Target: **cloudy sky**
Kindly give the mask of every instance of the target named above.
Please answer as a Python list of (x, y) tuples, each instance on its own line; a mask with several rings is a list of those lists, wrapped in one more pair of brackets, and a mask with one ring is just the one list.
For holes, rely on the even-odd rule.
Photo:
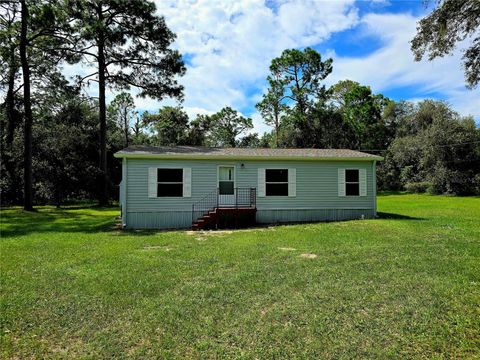
[[(416, 101), (426, 98), (434, 98), (448, 101), (462, 115), (473, 115), (480, 125), (480, 89), (472, 90), (465, 89), (460, 50), (450, 56), (430, 62), (414, 62), (408, 43), (414, 37), (417, 21), (428, 12), (422, 1), (363, 1), (343, 0), (317, 1), (223, 0), (188, 1), (176, 0), (155, 0), (159, 14), (165, 16), (168, 26), (178, 35), (174, 46), (183, 54), (187, 67), (187, 73), (181, 80), (185, 88), (185, 99), (183, 105), (190, 115), (215, 112), (227, 105), (254, 119), (255, 131), (262, 133), (267, 129), (253, 107), (265, 89), (265, 81), (271, 59), (280, 55), (284, 49), (311, 47), (320, 52), (324, 58), (333, 57), (333, 72), (325, 81), (329, 85), (343, 79), (351, 79), (370, 86), (374, 92), (380, 92), (395, 100), (403, 99)], [(163, 104), (153, 100), (136, 98), (136, 103), (139, 110), (157, 111)]]

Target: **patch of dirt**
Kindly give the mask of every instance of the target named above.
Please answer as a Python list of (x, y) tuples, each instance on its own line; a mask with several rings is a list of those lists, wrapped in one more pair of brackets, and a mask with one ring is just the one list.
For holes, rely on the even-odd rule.
[(273, 227), (257, 227), (253, 228), (236, 229), (232, 230), (203, 230), (195, 231), (191, 230), (185, 231), (186, 234), (192, 236), (199, 236), (197, 235), (206, 236), (219, 236), (227, 234), (241, 233), (248, 232), (260, 232), (269, 230), (273, 230), (274, 232), (275, 228)]
[(198, 240), (200, 238), (204, 239), (204, 237), (213, 236), (221, 236), (227, 234), (232, 234), (235, 232), (231, 230), (207, 230), (193, 231), (189, 230), (191, 231), (186, 231), (186, 234), (191, 236), (195, 236)]
[(313, 259), (318, 257), (318, 255), (310, 253), (303, 253), (299, 255), (300, 257), (309, 259)]
[(142, 250), (146, 251), (151, 250), (162, 250), (167, 252), (172, 250), (174, 249), (166, 246), (145, 246)]
[(297, 249), (289, 247), (279, 247), (278, 250), (287, 251), (296, 251)]

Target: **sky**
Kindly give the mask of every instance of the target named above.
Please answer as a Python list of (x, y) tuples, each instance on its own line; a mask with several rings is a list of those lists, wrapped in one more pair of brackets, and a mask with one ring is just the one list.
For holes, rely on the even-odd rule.
[[(182, 53), (188, 72), (179, 80), (185, 86), (183, 106), (192, 119), (197, 113), (206, 114), (215, 112), (228, 105), (254, 120), (254, 132), (262, 133), (271, 129), (263, 123), (255, 107), (266, 88), (266, 78), (271, 60), (279, 56), (284, 49), (312, 47), (321, 53), (323, 59), (331, 57), (333, 61), (333, 71), (325, 80), (325, 85), (329, 86), (341, 80), (350, 79), (371, 87), (374, 93), (381, 93), (394, 100), (405, 100), (418, 101), (428, 98), (445, 100), (462, 115), (473, 115), (480, 127), (480, 89), (470, 90), (465, 87), (461, 58), (462, 44), (452, 55), (430, 62), (426, 60), (419, 62), (414, 61), (409, 42), (415, 36), (417, 21), (430, 12), (423, 1), (378, 0), (374, 1), (334, 0), (326, 1), (288, 0), (204, 0), (155, 0), (158, 14), (163, 15), (169, 28), (177, 34), (177, 39), (172, 46)], [(154, 112), (164, 105), (173, 105), (174, 101), (159, 102), (151, 99), (135, 98), (137, 110)], [(97, 90), (93, 88), (88, 90), (93, 96)], [(113, 99), (114, 93), (110, 92), (107, 99)], [(69, 68), (67, 72), (79, 70)]]

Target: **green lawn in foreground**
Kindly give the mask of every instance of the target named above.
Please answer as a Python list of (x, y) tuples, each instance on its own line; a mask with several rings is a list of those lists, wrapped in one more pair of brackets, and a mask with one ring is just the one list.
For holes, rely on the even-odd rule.
[[(185, 232), (123, 232), (114, 228), (117, 209), (86, 208), (62, 210), (44, 208), (32, 215), (17, 210), (1, 210), (1, 334), (0, 352), (1, 358), (223, 358), (389, 358), (480, 358), (480, 199), (414, 195), (384, 195), (377, 200), (381, 219), (372, 220), (295, 225), (228, 232), (197, 233)], [(303, 258), (300, 254), (315, 254), (317, 258)]]

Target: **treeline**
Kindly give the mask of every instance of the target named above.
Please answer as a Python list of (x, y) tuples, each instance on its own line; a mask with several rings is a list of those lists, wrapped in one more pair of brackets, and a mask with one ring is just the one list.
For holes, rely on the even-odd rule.
[[(443, 102), (428, 100), (418, 103), (392, 101), (381, 94), (374, 94), (369, 87), (347, 79), (327, 88), (323, 82), (334, 69), (331, 58), (324, 60), (314, 49), (286, 50), (271, 62), (266, 91), (256, 108), (272, 131), (261, 135), (252, 132), (252, 119), (229, 107), (225, 107), (214, 114), (189, 117), (181, 106), (167, 106), (154, 113), (139, 113), (130, 94), (125, 91), (135, 86), (142, 95), (161, 100), (168, 96), (182, 100), (183, 89), (175, 80), (186, 71), (180, 55), (169, 47), (174, 38), (161, 17), (154, 16), (154, 6), (147, 0), (135, 0), (127, 2), (106, 1), (99, 7), (96, 1), (81, 0), (69, 1), (67, 7), (46, 0), (2, 3), (0, 38), (0, 84), (3, 96), (0, 108), (1, 142), (1, 173), (0, 187), (2, 205), (24, 203), (27, 210), (34, 204), (53, 203), (59, 205), (72, 200), (97, 198), (102, 205), (118, 196), (117, 186), (121, 176), (121, 163), (112, 157), (115, 152), (128, 145), (184, 145), (238, 147), (284, 147), (351, 148), (385, 156), (378, 169), (378, 186), (382, 190), (426, 191), (437, 194), (480, 194), (480, 131), (471, 117), (462, 117)], [(63, 78), (59, 64), (81, 62), (95, 65), (94, 73), (77, 77), (73, 82)], [(82, 90), (87, 80), (99, 83), (99, 98), (87, 96)], [(106, 86), (117, 91), (116, 97), (108, 104), (105, 98)]]

